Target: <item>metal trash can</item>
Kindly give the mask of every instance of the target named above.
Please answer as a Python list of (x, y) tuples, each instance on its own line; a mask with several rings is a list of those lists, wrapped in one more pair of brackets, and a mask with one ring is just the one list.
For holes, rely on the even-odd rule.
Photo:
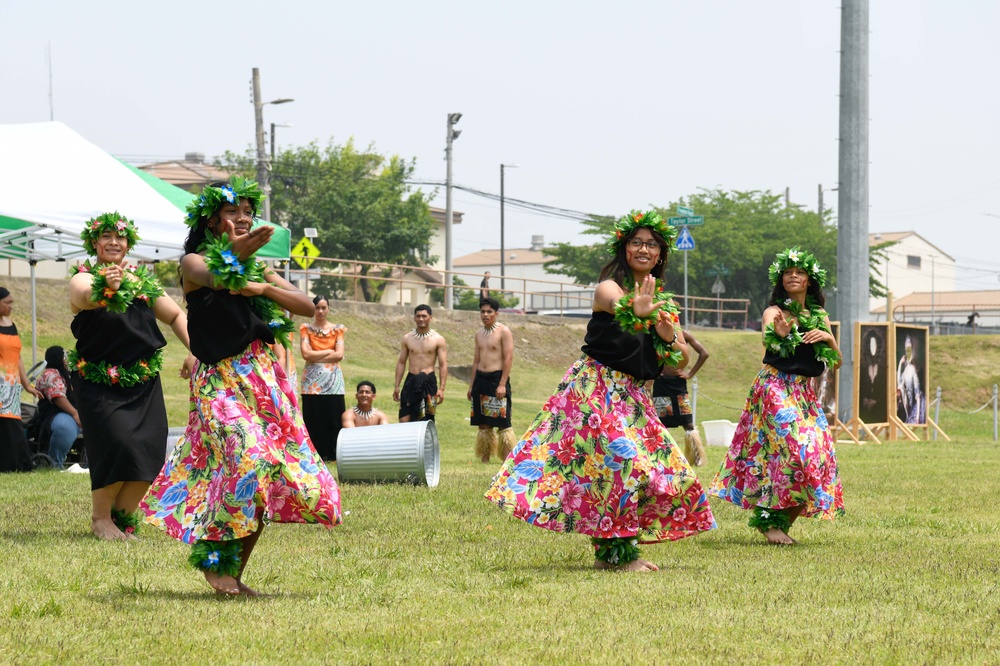
[(434, 421), (418, 421), (404, 423), (342, 429), (338, 436), (336, 465), (340, 482), (363, 481), (368, 482), (387, 481), (411, 483), (435, 488), (439, 483), (440, 461), (439, 442)]
[(186, 430), (186, 426), (176, 426), (172, 427), (169, 427), (165, 446), (165, 462), (173, 452), (175, 447), (179, 440), (184, 434)]

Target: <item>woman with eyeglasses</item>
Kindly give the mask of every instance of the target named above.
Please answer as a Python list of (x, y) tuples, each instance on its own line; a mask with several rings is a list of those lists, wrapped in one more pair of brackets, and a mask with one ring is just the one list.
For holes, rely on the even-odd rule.
[(607, 249), (614, 256), (602, 270), (580, 359), (570, 369), (497, 474), (486, 497), (517, 518), (536, 526), (559, 532), (575, 532), (591, 536), (595, 554), (595, 570), (656, 571), (659, 567), (639, 557), (638, 544), (680, 539), (716, 527), (704, 490), (686, 459), (660, 421), (643, 384), (659, 375), (662, 364), (683, 368), (688, 359), (688, 349), (678, 322), (677, 307), (659, 285), (676, 232), (655, 212), (633, 212), (618, 221)]

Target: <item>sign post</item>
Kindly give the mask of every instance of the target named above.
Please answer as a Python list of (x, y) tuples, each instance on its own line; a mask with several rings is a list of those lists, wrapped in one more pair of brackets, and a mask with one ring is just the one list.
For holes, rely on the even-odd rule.
[(690, 326), (690, 314), (688, 292), (688, 251), (695, 249), (695, 242), (688, 229), (687, 226), (683, 226), (676, 242), (676, 248), (684, 253), (684, 294), (685, 326)]
[(319, 249), (308, 239), (317, 237), (317, 230), (311, 227), (303, 230), (305, 235), (292, 249), (290, 254), (299, 266), (306, 271), (305, 276), (305, 287), (304, 291), (308, 296), (309, 290), (309, 268), (320, 254)]
[(712, 268), (705, 271), (706, 275), (717, 277), (710, 291), (716, 296), (717, 300), (717, 327), (722, 328), (722, 315), (721, 296), (725, 291), (725, 286), (721, 278), (729, 275), (730, 271), (721, 263)]

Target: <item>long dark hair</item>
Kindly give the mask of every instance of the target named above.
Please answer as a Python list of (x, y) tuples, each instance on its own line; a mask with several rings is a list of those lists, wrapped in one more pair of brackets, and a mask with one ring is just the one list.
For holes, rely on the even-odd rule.
[(72, 394), (73, 390), (70, 374), (66, 366), (64, 349), (60, 346), (56, 345), (46, 349), (44, 357), (46, 364), (46, 369), (56, 369), (66, 385), (67, 397), (71, 403), (75, 404)]
[(630, 289), (635, 281), (631, 269), (628, 265), (627, 256), (628, 243), (635, 237), (639, 229), (645, 228), (649, 230), (660, 248), (660, 259), (653, 267), (650, 273), (655, 279), (661, 279), (668, 264), (668, 245), (662, 235), (649, 227), (637, 226), (619, 243), (615, 255), (601, 270), (599, 281), (604, 281), (610, 277), (621, 287), (626, 290)]
[[(785, 309), (784, 304), (789, 297), (783, 286), (782, 273), (772, 291), (770, 298), (769, 305), (776, 305)], [(809, 277), (806, 294), (807, 298), (810, 298), (821, 307), (825, 308), (825, 297), (822, 289), (816, 281)]]

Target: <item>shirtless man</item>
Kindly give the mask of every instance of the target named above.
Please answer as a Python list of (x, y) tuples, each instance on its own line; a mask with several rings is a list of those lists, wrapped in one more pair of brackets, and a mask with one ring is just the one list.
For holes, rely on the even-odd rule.
[[(483, 326), (474, 335), (475, 350), (472, 371), (472, 381), (466, 397), (473, 403), (470, 424), (479, 428), (476, 439), (475, 452), (482, 462), (488, 464), (492, 455), (497, 455), (501, 461), (505, 460), (516, 444), (511, 426), (511, 391), (509, 377), (513, 360), (513, 339), (510, 329), (497, 321), (499, 302), (491, 298), (483, 298), (480, 302), (480, 316)], [(493, 431), (494, 426), (499, 430), (499, 435)]]
[[(434, 420), (436, 405), (443, 403), (445, 386), (447, 379), (447, 344), (445, 339), (431, 328), (432, 312), (429, 306), (422, 304), (414, 309), (415, 329), (403, 335), (400, 354), (396, 366), (393, 400), (400, 402), (399, 422), (404, 423), (413, 420)], [(401, 391), (400, 386), (407, 363), (410, 367)], [(436, 365), (440, 367), (440, 386), (434, 373)]]
[(344, 412), (342, 416), (342, 428), (363, 427), (388, 424), (388, 418), (386, 414), (372, 405), (376, 396), (376, 389), (374, 383), (367, 381), (362, 381), (357, 384), (356, 401), (356, 406)]

